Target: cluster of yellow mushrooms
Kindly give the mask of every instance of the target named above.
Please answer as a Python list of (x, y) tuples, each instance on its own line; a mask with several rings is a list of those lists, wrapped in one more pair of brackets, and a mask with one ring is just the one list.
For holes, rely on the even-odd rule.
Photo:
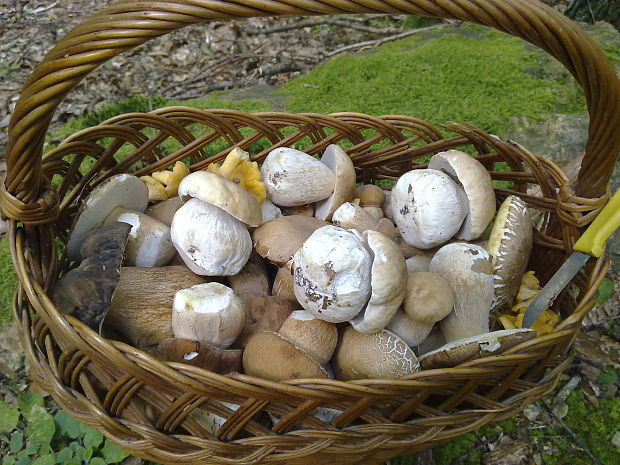
[[(426, 168), (404, 173), (390, 191), (374, 185), (357, 186), (355, 169), (350, 157), (337, 145), (328, 146), (320, 159), (286, 146), (272, 150), (259, 168), (242, 149), (234, 148), (222, 164), (191, 173), (184, 164), (140, 178), (127, 174), (112, 177), (93, 190), (83, 202), (67, 240), (67, 258), (82, 264), (59, 280), (52, 297), (59, 308), (113, 338), (125, 341), (163, 360), (192, 364), (223, 374), (236, 371), (272, 380), (331, 377), (342, 380), (401, 377), (421, 369), (453, 366), (475, 357), (497, 353), (535, 336), (536, 330), (519, 328), (518, 312), (501, 314), (514, 305), (532, 246), (532, 224), (525, 204), (516, 196), (507, 197), (496, 212), (496, 199), (489, 173), (476, 159), (461, 151), (451, 150), (434, 155)], [(91, 286), (98, 297), (81, 298), (80, 293)], [(523, 302), (530, 296), (522, 286)], [(494, 331), (501, 322), (507, 329)]]

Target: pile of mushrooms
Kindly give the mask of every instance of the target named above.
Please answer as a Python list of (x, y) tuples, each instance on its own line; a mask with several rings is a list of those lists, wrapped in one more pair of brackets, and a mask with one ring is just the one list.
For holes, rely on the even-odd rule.
[[(58, 281), (52, 297), (59, 308), (110, 337), (121, 339), (163, 360), (194, 365), (223, 374), (238, 371), (276, 381), (298, 378), (335, 378), (345, 380), (372, 378), (398, 378), (423, 369), (453, 366), (476, 357), (495, 354), (535, 336), (532, 330), (491, 331), (493, 319), (514, 300), (532, 248), (532, 226), (526, 205), (516, 196), (507, 197), (496, 216), (496, 200), (491, 178), (484, 166), (468, 154), (454, 149), (434, 155), (427, 168), (408, 171), (399, 178), (390, 193), (375, 185), (356, 186), (356, 173), (351, 158), (338, 145), (329, 145), (320, 159), (293, 148), (279, 147), (270, 152), (260, 168), (243, 149), (234, 148), (221, 165), (212, 164), (205, 170), (192, 172), (179, 161), (173, 168), (140, 178), (127, 174), (113, 176), (93, 190), (84, 201), (68, 237), (66, 257), (81, 264)], [(101, 234), (120, 224), (125, 226), (104, 242)], [(89, 287), (98, 287), (99, 300), (84, 297)]]

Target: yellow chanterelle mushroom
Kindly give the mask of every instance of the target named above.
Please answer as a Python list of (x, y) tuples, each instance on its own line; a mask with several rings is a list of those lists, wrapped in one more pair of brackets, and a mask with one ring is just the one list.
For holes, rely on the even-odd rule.
[(264, 184), (261, 180), (261, 174), (257, 162), (251, 162), (248, 153), (239, 148), (234, 148), (227, 156), (221, 166), (214, 163), (209, 164), (207, 170), (213, 172), (233, 181), (254, 195), (260, 203), (266, 200), (266, 189)]
[(189, 174), (189, 169), (183, 162), (177, 161), (174, 166), (172, 171), (166, 170), (155, 172), (148, 176), (143, 176), (139, 178), (146, 183), (149, 193), (149, 202), (166, 200), (177, 195), (178, 195), (178, 186), (182, 179)]

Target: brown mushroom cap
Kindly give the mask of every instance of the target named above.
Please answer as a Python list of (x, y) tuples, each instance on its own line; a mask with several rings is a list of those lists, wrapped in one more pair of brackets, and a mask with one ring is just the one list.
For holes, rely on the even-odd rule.
[(245, 347), (251, 337), (255, 334), (264, 331), (277, 331), (295, 308), (297, 307), (285, 300), (277, 297), (260, 295), (254, 295), (250, 296), (241, 296), (246, 313), (245, 325), (235, 344), (240, 347)]
[(279, 266), (283, 266), (291, 259), (294, 254), (314, 231), (324, 226), (328, 225), (328, 223), (317, 218), (297, 215), (276, 218), (269, 221), (256, 228), (252, 234), (252, 238), (257, 253), (271, 262)]
[(282, 381), (291, 379), (310, 378), (328, 378), (327, 372), (321, 367), (319, 363), (302, 350), (298, 348), (281, 336), (274, 332), (261, 332), (254, 335), (248, 342), (243, 354), (243, 365), (245, 374), (275, 381)]
[(510, 330), (502, 330), (466, 338), (451, 342), (433, 351), (420, 356), (420, 362), (423, 369), (442, 368), (453, 367), (468, 360), (472, 359), (500, 353), (512, 347), (535, 337), (537, 331), (530, 329), (512, 329)]
[(284, 216), (291, 216), (295, 215), (308, 216), (312, 217), (315, 213), (315, 204), (304, 204), (304, 205), (285, 207), (279, 207)]
[(291, 313), (278, 332), (283, 337), (304, 351), (313, 358), (321, 365), (325, 365), (331, 358), (338, 342), (338, 332), (335, 325), (319, 319), (305, 310), (298, 310)]
[(526, 270), (533, 243), (533, 227), (526, 204), (517, 196), (509, 196), (501, 205), (492, 229), (488, 245), (488, 251), (492, 258), (495, 280), (495, 291), (492, 312), (496, 313), (501, 310), (503, 306), (511, 304), (518, 290), (522, 277)]
[(372, 334), (363, 334), (356, 331), (351, 327), (347, 327), (342, 333), (332, 361), (337, 378), (345, 381), (357, 379), (398, 378), (419, 370), (420, 366), (414, 353), (407, 344), (395, 335), (385, 330)]
[(403, 305), (404, 310), (411, 319), (427, 323), (434, 323), (444, 318), (451, 312), (454, 307), (454, 295), (450, 286), (446, 280), (437, 274), (429, 272), (414, 272), (408, 274), (406, 295)]
[(274, 279), (271, 295), (281, 298), (288, 301), (296, 308), (301, 306), (297, 300), (294, 291), (294, 279), (290, 266), (286, 265), (279, 269)]
[(270, 295), (270, 284), (269, 275), (265, 261), (257, 253), (252, 252), (248, 261), (238, 274), (226, 277), (230, 285), (236, 295), (240, 297), (246, 295)]
[(224, 350), (206, 343), (175, 338), (169, 338), (160, 342), (152, 352), (153, 356), (161, 360), (173, 362), (183, 363), (202, 368), (220, 374), (226, 374), (232, 372), (241, 372), (242, 368), (242, 357), (243, 351), (238, 349), (230, 349)]
[(354, 197), (360, 199), (360, 206), (372, 206), (381, 207), (385, 199), (385, 194), (383, 190), (378, 186), (371, 184), (366, 184), (355, 188)]

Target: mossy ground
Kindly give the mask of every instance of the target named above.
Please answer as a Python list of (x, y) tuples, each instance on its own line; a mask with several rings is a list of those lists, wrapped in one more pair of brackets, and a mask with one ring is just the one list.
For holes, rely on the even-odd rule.
[[(550, 60), (518, 39), (496, 32), (472, 26), (465, 26), (420, 35), (382, 46), (371, 52), (350, 56), (340, 56), (316, 68), (312, 72), (285, 85), (278, 93), (286, 98), (285, 110), (293, 112), (327, 112), (354, 111), (372, 114), (408, 114), (439, 124), (451, 121), (472, 123), (489, 132), (503, 136), (513, 115), (540, 118), (549, 112), (585, 113), (584, 97), (567, 73), (560, 71), (549, 74), (541, 64)], [(620, 398), (604, 400), (596, 410), (585, 402), (579, 390), (569, 397), (569, 412), (566, 422), (604, 463), (620, 463), (620, 454), (611, 445), (609, 436), (613, 434), (620, 420)], [(265, 100), (234, 100), (226, 93), (218, 93), (209, 98), (182, 102), (169, 101), (163, 98), (134, 98), (112, 104), (102, 110), (69, 122), (49, 140), (48, 149), (67, 135), (118, 114), (135, 111), (147, 111), (158, 107), (180, 104), (202, 108), (232, 108), (247, 111), (262, 111), (271, 109)], [(481, 436), (493, 436), (500, 430), (505, 434), (516, 432), (516, 420), (508, 420), (465, 435), (435, 450), (436, 464), (448, 464), (467, 453)], [(587, 461), (587, 457), (573, 447), (562, 429), (552, 428), (527, 432), (532, 442), (548, 441), (554, 445), (554, 449), (543, 457), (544, 463), (555, 464), (566, 463), (567, 456), (575, 456)], [(9, 308), (15, 284), (6, 241), (0, 241), (0, 322), (10, 318)], [(461, 463), (472, 464), (482, 463), (480, 453), (474, 453)], [(390, 461), (394, 464), (413, 464), (413, 457), (405, 457)], [(612, 60), (620, 62), (617, 48), (607, 50)]]

